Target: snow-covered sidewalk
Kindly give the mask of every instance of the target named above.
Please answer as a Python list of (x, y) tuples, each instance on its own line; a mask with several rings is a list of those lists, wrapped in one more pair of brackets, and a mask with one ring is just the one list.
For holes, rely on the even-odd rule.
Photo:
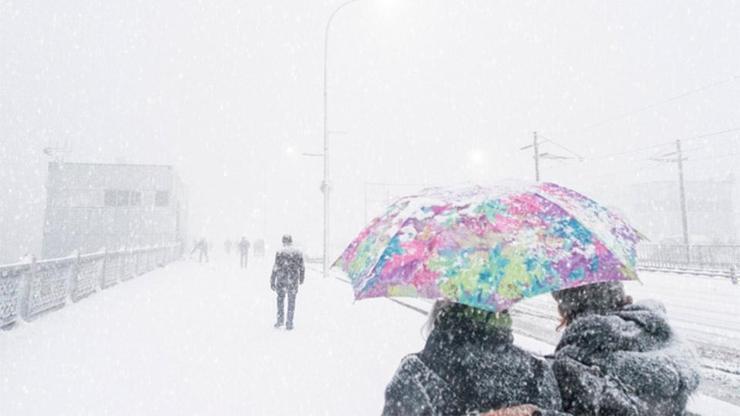
[(183, 261), (118, 285), (0, 335), (0, 414), (5, 415), (283, 415), (297, 413), (304, 415), (379, 414), (383, 401), (383, 390), (404, 353), (419, 349), (423, 342), (420, 330), (424, 317), (382, 300), (353, 303), (350, 287), (336, 280), (324, 281), (318, 273), (310, 272), (297, 298), (296, 329), (291, 332), (272, 328), (275, 317), (274, 295), (269, 288), (269, 265), (255, 261), (246, 272), (222, 263), (203, 265)]
[[(335, 279), (322, 280), (319, 273), (310, 271), (298, 297), (294, 332), (273, 329), (275, 314), (274, 297), (268, 285), (270, 263), (254, 261), (246, 272), (237, 268), (237, 258), (229, 263), (198, 264), (191, 262), (179, 262), (111, 288), (0, 335), (0, 408), (2, 415), (289, 415), (379, 415), (383, 402), (383, 390), (404, 354), (419, 350), (423, 344), (421, 329), (425, 318), (420, 314), (383, 299), (353, 302), (350, 286)], [(535, 351), (547, 351), (551, 346), (518, 335), (517, 342)], [(702, 397), (691, 406), (699, 410), (725, 405)], [(737, 407), (720, 413), (706, 412), (702, 414), (731, 414)]]

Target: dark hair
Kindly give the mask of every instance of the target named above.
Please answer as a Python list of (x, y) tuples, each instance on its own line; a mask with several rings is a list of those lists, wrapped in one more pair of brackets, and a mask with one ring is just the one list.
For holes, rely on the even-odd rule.
[(284, 234), (282, 238), (282, 243), (287, 245), (292, 243), (292, 236), (288, 234)]
[(434, 304), (432, 309), (428, 315), (428, 318), (423, 330), (424, 335), (428, 336), (437, 326), (451, 323), (456, 326), (461, 322), (469, 322), (480, 328), (491, 327), (511, 328), (511, 318), (508, 311), (497, 312), (491, 312), (466, 305), (445, 300), (437, 300)]
[(622, 308), (632, 303), (633, 299), (624, 293), (624, 288), (621, 282), (607, 282), (603, 283), (596, 283), (563, 290), (552, 293), (553, 298), (558, 302), (558, 311), (561, 317), (561, 321), (558, 330), (569, 325), (579, 316), (589, 314), (598, 314), (602, 315)]

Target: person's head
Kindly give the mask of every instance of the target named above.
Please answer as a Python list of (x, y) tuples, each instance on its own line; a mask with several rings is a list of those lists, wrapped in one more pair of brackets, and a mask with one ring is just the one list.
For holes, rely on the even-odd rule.
[(608, 282), (604, 283), (596, 283), (551, 293), (558, 305), (558, 311), (561, 317), (561, 327), (569, 325), (573, 320), (582, 315), (595, 314), (605, 314), (609, 312), (617, 310), (632, 303), (632, 298), (625, 293), (623, 284), (620, 282)]
[(444, 300), (437, 300), (434, 305), (428, 316), (427, 322), (425, 326), (425, 331), (427, 335), (436, 329), (445, 331), (458, 329), (464, 331), (487, 332), (498, 330), (511, 331), (512, 322), (511, 317), (507, 311), (499, 312), (492, 312), (462, 304)]
[(286, 246), (290, 246), (292, 243), (292, 239), (291, 235), (287, 234), (285, 235), (283, 235), (282, 240), (283, 245)]

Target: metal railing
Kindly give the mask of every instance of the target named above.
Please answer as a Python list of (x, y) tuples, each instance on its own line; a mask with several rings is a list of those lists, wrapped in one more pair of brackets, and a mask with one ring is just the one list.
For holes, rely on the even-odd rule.
[(737, 271), (740, 267), (740, 245), (699, 245), (655, 244), (646, 243), (638, 245), (638, 266), (643, 269), (652, 270), (664, 270), (705, 275), (730, 277), (735, 283), (737, 280)]
[(182, 253), (180, 244), (134, 249), (110, 252), (104, 251), (97, 253), (8, 265), (0, 265), (0, 329), (10, 329), (21, 320), (30, 321), (42, 314), (62, 307), (70, 301), (75, 302), (100, 290), (108, 288), (122, 281), (148, 272), (159, 266), (163, 266), (181, 257)]

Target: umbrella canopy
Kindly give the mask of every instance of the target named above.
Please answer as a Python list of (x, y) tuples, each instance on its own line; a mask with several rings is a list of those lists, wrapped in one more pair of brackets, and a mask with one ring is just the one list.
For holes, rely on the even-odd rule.
[(642, 236), (617, 215), (590, 199), (574, 191), (552, 183), (505, 183), (493, 187), (433, 188), (399, 199), (357, 236), (334, 264), (350, 276), (356, 299), (379, 297), (416, 297), (449, 300), (492, 311), (503, 311), (522, 298), (592, 283), (636, 279), (636, 244)]

